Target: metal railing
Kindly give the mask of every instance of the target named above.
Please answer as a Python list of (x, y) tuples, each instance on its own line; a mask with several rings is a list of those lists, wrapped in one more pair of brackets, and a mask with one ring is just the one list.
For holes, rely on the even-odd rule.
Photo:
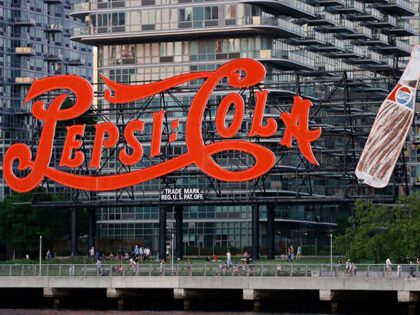
[(389, 4), (387, 5), (394, 5), (399, 6), (411, 11), (413, 10), (413, 6), (412, 5), (409, 1), (403, 0), (389, 0)]
[(192, 29), (206, 29), (210, 27), (226, 28), (239, 27), (258, 26), (277, 27), (286, 31), (293, 33), (303, 38), (304, 34), (300, 26), (286, 20), (283, 20), (277, 17), (267, 16), (245, 16), (245, 17), (220, 20), (216, 19), (212, 20), (191, 20), (174, 22), (164, 21), (159, 23), (145, 24), (131, 24), (114, 26), (110, 25), (98, 27), (100, 26), (86, 25), (81, 27), (73, 28), (71, 31), (71, 36), (100, 35), (104, 35), (112, 33), (132, 33), (153, 32), (158, 33), (168, 31), (188, 31)]
[(149, 276), (248, 276), (271, 277), (319, 277), (342, 278), (409, 278), (418, 279), (420, 276), (420, 265), (392, 265), (389, 269), (383, 264), (367, 264), (357, 265), (357, 269), (347, 270), (345, 265), (332, 264), (296, 264), (292, 263), (286, 264), (233, 264), (229, 266), (223, 262), (215, 262), (204, 264), (176, 264), (172, 266), (169, 264), (144, 264), (140, 263), (135, 265), (122, 263), (97, 265), (93, 264), (42, 264), (41, 266), (37, 264), (8, 264), (0, 265), (0, 277), (20, 277), (37, 276), (60, 277), (80, 277)]
[[(128, 0), (112, 1), (100, 1), (96, 0), (92, 1), (84, 0), (78, 0), (72, 5), (71, 12), (73, 13), (91, 11), (105, 9), (135, 8), (140, 8), (143, 6), (153, 6), (157, 7), (166, 5), (166, 2), (152, 0), (150, 1)], [(313, 6), (307, 4), (300, 0), (293, 1), (285, 0), (276, 0), (276, 1), (285, 5), (293, 8), (313, 15), (315, 10)], [(187, 5), (189, 4), (179, 0), (170, 2), (173, 5), (182, 4)]]

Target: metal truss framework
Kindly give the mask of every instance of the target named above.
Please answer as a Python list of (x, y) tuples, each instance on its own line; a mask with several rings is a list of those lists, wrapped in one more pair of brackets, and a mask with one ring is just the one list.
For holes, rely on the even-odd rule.
[[(300, 79), (289, 84), (290, 91), (283, 89), (278, 92), (276, 83), (260, 85), (237, 91), (246, 101), (246, 112), (249, 116), (243, 119), (249, 122), (252, 118), (252, 111), (255, 106), (255, 92), (264, 89), (270, 90), (266, 113), (272, 117), (279, 117), (282, 112), (290, 112), (293, 94), (305, 96), (304, 89), (322, 87), (328, 89), (324, 98), (310, 98), (313, 104), (309, 120), (309, 128), (322, 128), (322, 140), (312, 144), (313, 151), (321, 163), (315, 167), (303, 158), (295, 145), (291, 151), (278, 143), (284, 129), (279, 119), (279, 132), (274, 141), (256, 137), (252, 141), (267, 145), (276, 155), (276, 162), (271, 171), (241, 188), (224, 189), (221, 181), (202, 175), (205, 179), (204, 194), (207, 200), (217, 199), (217, 204), (227, 195), (228, 200), (239, 194), (242, 200), (246, 199), (253, 202), (260, 199), (265, 203), (270, 196), (274, 199), (310, 199), (314, 202), (330, 197), (348, 199), (374, 196), (373, 191), (358, 183), (354, 173), (357, 162), (377, 110), (388, 92), (374, 86), (386, 84), (391, 88), (395, 82), (393, 78), (364, 79), (350, 79), (347, 72), (342, 72), (341, 77), (321, 78), (309, 81)], [(149, 117), (152, 111), (165, 110), (161, 154), (158, 159), (151, 159), (145, 154), (136, 169), (158, 164), (176, 156), (174, 145), (166, 141), (171, 131), (169, 126), (171, 113), (178, 111), (185, 117), (188, 113), (189, 105), (182, 100), (182, 96), (195, 94), (197, 87), (184, 87), (177, 89), (172, 89), (132, 104), (113, 104), (111, 109), (107, 104), (94, 107), (83, 117), (92, 123), (114, 122), (120, 129), (130, 121)], [(87, 157), (78, 170), (67, 170), (78, 174), (89, 175), (121, 174), (133, 171), (133, 167), (125, 166), (118, 161), (117, 152), (126, 145), (122, 131), (116, 147), (104, 153), (100, 169), (89, 169)], [(202, 132), (205, 144), (213, 143), (223, 140), (215, 131), (214, 116), (218, 103), (208, 102), (204, 115)], [(158, 196), (138, 194), (132, 186), (114, 192), (113, 200), (118, 204), (154, 201)], [(80, 203), (94, 205), (96, 201), (100, 205), (100, 193), (86, 192), (65, 188), (61, 192), (76, 205)], [(161, 178), (160, 188), (178, 188), (177, 180), (184, 176), (201, 175), (197, 168), (189, 166)], [(344, 190), (337, 196), (326, 189), (324, 194), (317, 193), (316, 178), (338, 178), (343, 181)], [(217, 154), (213, 156), (214, 160), (228, 162), (227, 169), (236, 170), (252, 167), (253, 159), (242, 156), (234, 158), (228, 155)], [(403, 150), (393, 178), (393, 187), (403, 186), (404, 191), (408, 193), (408, 181), (406, 169), (406, 158)], [(280, 176), (283, 180), (296, 183), (294, 192), (269, 187), (269, 176)], [(83, 142), (81, 150), (88, 158), (93, 141), (92, 133), (86, 132), (82, 138)], [(42, 125), (34, 119), (33, 124), (32, 148), (35, 152)], [(65, 133), (55, 139), (56, 156), (60, 156)], [(246, 130), (242, 128), (234, 139), (247, 139)], [(328, 148), (330, 143), (341, 138), (340, 147)], [(50, 191), (51, 182), (46, 178), (42, 185)], [(216, 90), (222, 93), (227, 89), (223, 88)], [(98, 97), (102, 98), (102, 93), (98, 92)], [(182, 143), (175, 146), (186, 146)], [(395, 191), (390, 194), (395, 197)]]
[[(380, 193), (359, 183), (355, 177), (354, 170), (378, 108), (397, 80), (394, 76), (385, 77), (363, 78), (363, 72), (335, 72), (311, 78), (296, 72), (297, 82), (272, 82), (237, 91), (245, 99), (247, 121), (251, 120), (256, 98), (255, 92), (264, 89), (270, 90), (266, 113), (272, 117), (279, 117), (280, 113), (290, 111), (293, 94), (311, 98), (313, 104), (309, 121), (310, 128), (322, 127), (321, 140), (312, 144), (313, 151), (320, 161), (320, 166), (313, 166), (303, 158), (296, 147), (290, 150), (279, 145), (278, 138), (284, 129), (281, 125), (275, 142), (260, 138), (252, 139), (266, 145), (275, 153), (276, 161), (270, 172), (243, 186), (227, 189), (224, 183), (202, 174), (197, 168), (189, 166), (159, 179), (160, 189), (181, 187), (182, 179), (193, 175), (204, 179), (204, 201), (178, 201), (167, 202), (159, 199), (160, 193), (152, 194), (139, 193), (133, 186), (116, 191), (105, 200), (101, 193), (87, 192), (59, 187), (65, 201), (32, 204), (36, 207), (68, 207), (72, 209), (72, 221), (75, 226), (76, 208), (129, 207), (151, 206), (160, 208), (160, 257), (165, 257), (166, 212), (174, 206), (177, 212), (177, 257), (182, 256), (182, 211), (182, 207), (190, 205), (252, 205), (253, 231), (253, 255), (258, 256), (258, 215), (260, 205), (267, 205), (269, 230), (273, 231), (274, 217), (274, 205), (279, 204), (335, 204), (352, 203), (355, 198), (366, 198), (381, 202), (393, 202), (401, 188), (407, 194), (409, 190), (406, 158), (403, 150), (393, 177), (391, 188), (385, 189)], [(174, 111), (187, 115), (189, 106), (185, 101), (187, 95), (194, 95), (198, 86), (181, 86), (131, 104), (118, 104), (111, 107), (104, 103), (92, 107), (83, 117), (92, 123), (112, 122), (120, 128), (135, 119), (149, 119), (151, 111), (165, 110), (161, 154), (158, 159), (150, 159), (145, 153), (138, 167), (148, 167), (177, 156), (176, 145), (168, 143), (170, 117)], [(88, 168), (87, 160), (76, 170), (69, 171), (85, 175), (123, 174), (132, 171), (133, 167), (121, 165), (117, 158), (117, 151), (127, 145), (121, 135), (116, 146), (104, 153), (101, 168), (94, 170)], [(212, 101), (207, 104), (203, 119), (202, 133), (205, 144), (213, 143), (222, 140), (216, 133), (214, 118), (218, 102)], [(228, 154), (214, 154), (213, 159), (228, 166), (231, 171), (251, 167), (254, 161), (241, 155), (235, 157)], [(86, 157), (90, 157), (90, 149), (93, 142), (92, 133), (85, 133), (81, 150)], [(32, 143), (34, 152), (42, 125), (34, 120)], [(54, 156), (60, 156), (64, 136), (55, 138), (56, 152)], [(41, 185), (49, 191), (56, 191), (58, 187), (46, 179)], [(274, 181), (289, 183), (289, 189), (271, 187)], [(268, 253), (271, 258), (274, 254), (274, 240), (269, 236)], [(247, 139), (245, 130), (241, 128), (235, 139)], [(226, 86), (221, 84), (214, 93), (227, 94)], [(318, 186), (331, 180), (333, 185), (322, 187)], [(308, 89), (320, 95), (305, 95)], [(102, 92), (97, 92), (98, 99), (102, 98)], [(72, 234), (73, 244), (77, 239)]]

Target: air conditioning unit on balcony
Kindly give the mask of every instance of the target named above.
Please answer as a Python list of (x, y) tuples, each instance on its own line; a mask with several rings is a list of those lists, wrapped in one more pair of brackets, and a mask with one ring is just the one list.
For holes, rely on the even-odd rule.
[(255, 25), (261, 25), (261, 16), (253, 16), (252, 19), (252, 24)]
[(59, 24), (49, 24), (48, 26), (48, 30), (51, 31), (61, 31), (63, 30), (63, 26)]
[(260, 58), (272, 58), (272, 51), (270, 50), (260, 50)]

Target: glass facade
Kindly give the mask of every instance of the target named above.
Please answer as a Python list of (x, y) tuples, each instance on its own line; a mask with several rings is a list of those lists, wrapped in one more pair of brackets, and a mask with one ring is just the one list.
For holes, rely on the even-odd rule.
[[(187, 72), (213, 70), (227, 61), (238, 58), (252, 58), (263, 62), (267, 73), (261, 87), (271, 90), (265, 114), (277, 117), (282, 112), (290, 109), (291, 96), (298, 94), (313, 99), (314, 103), (336, 93), (336, 100), (328, 107), (318, 107), (317, 112), (322, 119), (313, 118), (311, 125), (322, 126), (325, 136), (316, 143), (314, 150), (325, 170), (320, 171), (304, 163), (296, 152), (273, 149), (276, 154), (282, 156), (277, 171), (265, 176), (261, 195), (285, 198), (311, 196), (344, 198), (352, 188), (346, 184), (349, 156), (357, 157), (367, 138), (348, 137), (353, 133), (367, 133), (380, 104), (393, 84), (392, 71), (399, 71), (404, 66), (411, 51), (410, 38), (415, 35), (411, 18), (416, 10), (409, 1), (402, 0), (394, 2), (341, 1), (331, 2), (311, 0), (303, 1), (222, 1), (157, 0), (105, 1), (80, 1), (73, 5), (72, 16), (84, 18), (85, 24), (73, 30), (72, 39), (78, 42), (94, 45), (98, 50), (98, 72), (116, 81), (126, 83), (155, 81)], [(185, 245), (203, 249), (233, 247), (243, 249), (251, 245), (251, 206), (231, 205), (208, 205), (184, 207), (183, 240)], [(315, 247), (328, 241), (329, 234), (336, 226), (337, 218), (348, 214), (352, 207), (341, 204), (285, 204), (276, 205), (275, 214), (276, 253), (283, 251), (285, 244), (303, 242)], [(156, 250), (158, 246), (159, 209), (155, 207), (100, 208), (97, 218), (99, 237), (127, 241), (135, 239)], [(163, 180), (157, 179), (133, 187), (133, 195), (142, 200), (157, 200), (169, 180), (177, 187), (196, 187), (208, 191), (216, 184), (221, 198), (245, 198), (257, 186), (255, 182), (237, 183), (212, 182), (191, 166)], [(187, 89), (165, 99), (168, 118), (179, 118), (178, 139), (171, 148), (173, 157), (186, 152), (184, 134), (186, 112), (180, 104), (190, 104), (194, 93)], [(151, 110), (161, 108), (162, 95), (146, 102), (138, 101), (123, 108), (128, 118), (136, 112), (130, 108), (148, 107), (140, 117), (150, 123)], [(234, 165), (240, 167), (250, 163), (248, 155), (230, 152), (217, 154), (218, 164), (228, 168)], [(356, 96), (363, 95), (367, 101), (354, 103), (342, 88), (334, 89), (334, 84), (344, 77), (353, 83), (349, 91)], [(267, 238), (267, 210), (262, 204), (260, 214), (260, 239), (262, 251)], [(253, 112), (247, 110), (238, 137), (245, 135), (249, 127)], [(145, 142), (145, 156), (149, 152), (150, 124), (138, 139)], [(159, 162), (159, 158), (144, 159), (132, 168), (143, 168)], [(219, 103), (226, 92), (215, 92), (209, 102), (209, 107)], [(114, 193), (102, 193), (97, 196), (102, 200), (116, 200)], [(267, 145), (275, 148), (282, 133), (280, 129), (274, 140), (267, 140)], [(393, 196), (394, 192), (392, 187), (380, 191), (380, 195)], [(114, 170), (116, 166), (114, 161), (107, 160), (104, 169)], [(109, 108), (108, 103), (99, 97), (98, 104), (102, 109)], [(247, 105), (251, 98), (249, 91), (241, 94)], [(189, 82), (185, 87), (192, 88), (200, 86), (201, 82)], [(173, 227), (173, 216), (168, 212), (169, 232)], [(117, 122), (118, 115), (110, 112), (109, 119)], [(308, 168), (305, 179), (296, 173)], [(214, 129), (209, 118), (202, 125)], [(214, 117), (215, 108), (207, 110), (209, 117)]]
[[(213, 250), (213, 247), (226, 249), (227, 247), (242, 250), (249, 248), (251, 243), (251, 206), (189, 206), (184, 208), (183, 242), (186, 247), (195, 248), (196, 254), (199, 246), (203, 254)], [(326, 231), (334, 227), (337, 216), (345, 214), (348, 210), (344, 208), (334, 207), (319, 207), (287, 206), (276, 206), (275, 211), (276, 224), (278, 227), (276, 231), (277, 239), (276, 252), (283, 249), (285, 243), (301, 241), (308, 245), (313, 244), (318, 237), (320, 244), (327, 239)], [(150, 207), (124, 207), (101, 210), (98, 216), (99, 233), (101, 238), (110, 239), (120, 239), (125, 245), (136, 239), (142, 245), (157, 249), (159, 240), (158, 229), (158, 221), (159, 209)], [(265, 252), (267, 211), (263, 206), (260, 210), (261, 231), (260, 236), (262, 245), (261, 250)], [(170, 232), (175, 229), (174, 212), (168, 212), (168, 224)]]

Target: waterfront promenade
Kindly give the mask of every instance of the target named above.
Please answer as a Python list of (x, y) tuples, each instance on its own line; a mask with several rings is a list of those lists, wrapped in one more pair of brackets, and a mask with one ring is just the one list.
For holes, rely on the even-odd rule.
[(353, 293), (370, 292), (393, 294), (398, 302), (408, 304), (409, 314), (415, 314), (415, 306), (420, 300), (420, 271), (418, 265), (403, 265), (399, 268), (394, 265), (392, 271), (388, 272), (383, 265), (358, 265), (356, 274), (345, 272), (345, 265), (308, 265), (300, 264), (264, 265), (260, 264), (250, 265), (236, 265), (227, 269), (223, 264), (212, 263), (208, 264), (178, 264), (170, 265), (148, 264), (130, 265), (118, 264), (97, 266), (93, 264), (59, 264), (27, 265), (0, 265), (0, 289), (12, 288), (17, 290), (29, 288), (43, 290), (44, 298), (53, 298), (55, 307), (59, 307), (61, 297), (70, 297), (73, 291), (78, 289), (93, 290), (104, 290), (108, 299), (117, 299), (119, 308), (124, 309), (124, 298), (143, 294), (148, 290), (154, 294), (171, 291), (174, 299), (184, 300), (184, 309), (188, 310), (192, 299), (203, 298), (215, 291), (222, 292), (240, 292), (244, 301), (253, 301), (255, 310), (259, 309), (260, 301), (271, 299), (284, 292), (298, 291), (317, 292), (320, 301), (331, 303), (331, 313), (335, 313), (341, 300), (347, 300)]

